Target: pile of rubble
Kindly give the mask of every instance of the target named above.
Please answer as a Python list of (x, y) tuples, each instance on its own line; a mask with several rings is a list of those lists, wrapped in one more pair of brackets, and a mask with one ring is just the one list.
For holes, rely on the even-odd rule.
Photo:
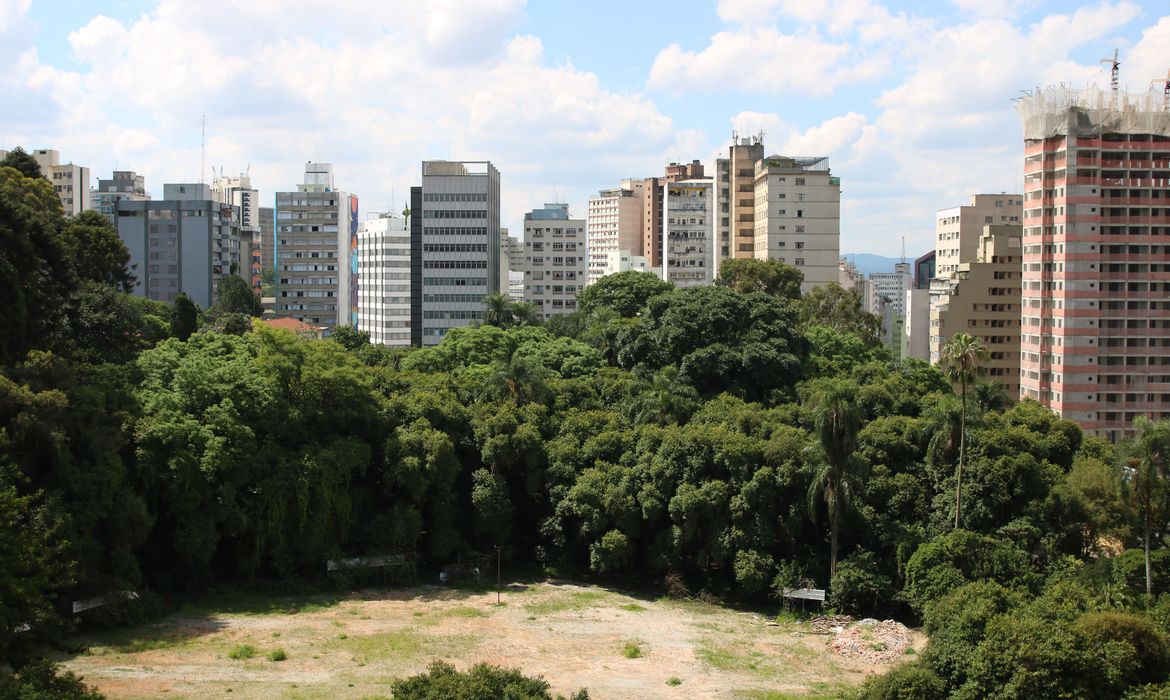
[(907, 627), (893, 620), (880, 621), (868, 618), (859, 621), (855, 624), (841, 627), (829, 644), (830, 650), (842, 656), (859, 659), (866, 663), (877, 664), (887, 664), (896, 662), (904, 658), (907, 650), (912, 644), (912, 637)]
[(808, 619), (803, 624), (806, 629), (802, 630), (811, 633), (828, 635), (837, 634), (843, 631), (849, 624), (853, 622), (854, 618), (848, 615), (820, 615)]

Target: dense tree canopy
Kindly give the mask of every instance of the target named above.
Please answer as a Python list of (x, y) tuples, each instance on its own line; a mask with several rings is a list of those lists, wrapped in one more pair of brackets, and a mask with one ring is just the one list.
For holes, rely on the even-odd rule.
[(729, 287), (743, 293), (758, 292), (780, 296), (792, 300), (799, 300), (801, 296), (801, 285), (803, 281), (803, 274), (797, 268), (775, 260), (759, 260), (752, 258), (729, 258), (722, 263), (715, 284)]

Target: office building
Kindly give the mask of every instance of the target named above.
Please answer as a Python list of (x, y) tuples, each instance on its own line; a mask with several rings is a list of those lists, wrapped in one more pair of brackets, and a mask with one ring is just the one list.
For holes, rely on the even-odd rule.
[(538, 319), (547, 320), (553, 316), (575, 312), (577, 308), (577, 294), (584, 289), (588, 274), (586, 251), (586, 221), (570, 217), (567, 204), (553, 203), (525, 214), (524, 225), (524, 301), (533, 305)]
[(896, 356), (901, 354), (901, 337), (904, 333), (903, 323), (906, 313), (906, 292), (911, 288), (913, 280), (910, 263), (895, 263), (895, 271), (886, 273), (870, 273), (866, 290), (865, 306), (867, 311), (876, 315), (882, 320), (881, 333), (882, 342), (895, 350)]
[(644, 204), (643, 180), (624, 179), (619, 188), (604, 190), (589, 199), (587, 217), (588, 285), (602, 278), (608, 256), (611, 251), (625, 251), (637, 255), (644, 255), (643, 238), (645, 228), (643, 208)]
[(278, 316), (287, 316), (311, 325), (331, 329), (337, 326), (355, 326), (357, 322), (357, 234), (359, 226), (358, 197), (336, 189), (332, 164), (311, 162), (306, 163), (303, 183), (295, 191), (276, 192), (274, 212), (275, 228), (272, 261), (275, 276), (274, 297), (274, 313)]
[(358, 283), (358, 330), (369, 334), (371, 342), (386, 345), (407, 347), (411, 344), (411, 244), (409, 227), (406, 219), (396, 214), (384, 213), (360, 223), (358, 231), (357, 275)]
[(1116, 441), (1132, 431), (1134, 417), (1170, 418), (1170, 172), (1170, 117), (1160, 93), (1133, 94), (1052, 87), (1028, 94), (1016, 103), (1024, 130), (1024, 174), (1021, 396), (1035, 399), (1091, 433)]
[(702, 178), (663, 183), (663, 220), (661, 278), (679, 287), (691, 287), (711, 284), (716, 274), (715, 264), (718, 247), (715, 230), (715, 215), (716, 199), (714, 179)]
[(422, 302), (411, 309), (412, 344), (427, 346), (439, 344), (450, 329), (468, 325), (483, 318), (484, 299), (490, 292), (499, 292), (507, 282), (500, 279), (500, 173), (489, 161), (435, 161), (422, 162), (422, 185), (411, 190), (411, 229), (412, 251), (419, 251), (412, 258), (412, 289), (421, 293)]
[(915, 260), (913, 270), (913, 289), (927, 290), (930, 288), (931, 280), (937, 275), (936, 256), (936, 252), (932, 250), (921, 256)]
[(969, 205), (953, 207), (938, 211), (936, 219), (936, 276), (946, 277), (956, 270), (960, 263), (972, 262), (975, 257), (984, 226), (990, 224), (1017, 224), (1021, 221), (1022, 209), (1022, 197), (1018, 194), (973, 194)]
[(207, 184), (165, 184), (162, 200), (139, 200), (123, 199), (116, 202), (117, 230), (131, 257), (130, 263), (137, 279), (135, 293), (157, 301), (172, 302), (181, 291), (204, 309), (215, 303), (219, 281), (241, 265), (247, 246), (242, 246), (238, 208), (215, 201)]
[(525, 255), (524, 243), (518, 238), (509, 234), (508, 229), (502, 227), (500, 235), (500, 275), (501, 293), (505, 293), (512, 299), (512, 282), (514, 277), (519, 283), (520, 296), (511, 300), (523, 302), (523, 290)]
[[(753, 252), (757, 259), (775, 259), (794, 266), (803, 273), (802, 293), (839, 280), (840, 216), (840, 179), (832, 175), (827, 157), (805, 157), (797, 158), (774, 155), (757, 161), (754, 174)], [(744, 222), (733, 217), (733, 222), (742, 227)], [(737, 187), (736, 197), (747, 195)], [(742, 209), (733, 206), (733, 213)], [(737, 231), (737, 241), (743, 238)]]
[(91, 191), (91, 206), (93, 210), (98, 212), (110, 220), (111, 224), (117, 227), (117, 202), (122, 200), (139, 201), (149, 200), (149, 196), (146, 191), (144, 177), (132, 171), (114, 171), (111, 179), (99, 179), (97, 188)]
[(989, 351), (989, 357), (983, 366), (988, 380), (1002, 384), (1011, 396), (1019, 396), (1022, 253), (1021, 226), (1017, 224), (986, 224), (974, 255), (975, 261), (961, 263), (949, 276), (934, 278), (930, 292), (930, 359), (933, 364), (939, 363), (943, 346), (957, 333), (967, 333), (982, 341)]

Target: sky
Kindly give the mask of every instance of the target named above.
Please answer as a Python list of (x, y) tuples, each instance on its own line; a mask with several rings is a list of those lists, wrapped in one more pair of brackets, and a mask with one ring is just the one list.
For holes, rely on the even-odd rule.
[(0, 147), (57, 148), (65, 159), (91, 168), (92, 183), (116, 169), (137, 171), (157, 197), (164, 183), (210, 181), (213, 167), (234, 175), (247, 169), (264, 200), (300, 184), (306, 160), (333, 162), (338, 188), (358, 194), (363, 212), (401, 211), (426, 159), (491, 160), (502, 173), (502, 225), (519, 233), (525, 212), (551, 201), (569, 202), (572, 214), (584, 219), (588, 196), (625, 178), (660, 175), (667, 162), (725, 158), (733, 130), (748, 136), (764, 131), (767, 154), (830, 156), (832, 172), (842, 178), (841, 251), (900, 255), (903, 238), (909, 256), (932, 249), (935, 211), (965, 203), (972, 193), (1018, 191), (1021, 187), (1022, 135), (1012, 100), (1023, 90), (1055, 84), (1107, 86), (1110, 72), (1099, 61), (1119, 50), (1122, 88), (1143, 93), (1170, 70), (1170, 2), (1163, 0), (1074, 1), (1012, 0), (715, 0), (665, 1), (441, 0), (372, 3), (361, 0), (256, 0), (230, 4), (167, 0), (0, 0)]

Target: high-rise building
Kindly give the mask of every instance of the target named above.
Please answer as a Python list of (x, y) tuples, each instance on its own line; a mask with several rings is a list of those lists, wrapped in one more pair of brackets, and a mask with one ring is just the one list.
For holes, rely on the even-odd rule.
[(551, 203), (527, 213), (524, 220), (524, 301), (533, 305), (538, 318), (546, 320), (556, 315), (575, 312), (577, 308), (577, 295), (586, 285), (588, 269), (586, 254), (586, 224), (584, 220), (570, 218), (567, 204)]
[(358, 317), (357, 330), (369, 333), (371, 342), (394, 346), (409, 346), (411, 342), (411, 240), (407, 220), (400, 215), (385, 213), (361, 222), (358, 231)]
[(507, 293), (511, 299), (511, 284), (514, 273), (520, 283), (520, 296), (512, 301), (523, 301), (523, 288), (525, 256), (525, 247), (523, 242), (518, 238), (509, 234), (508, 229), (502, 227), (500, 237), (500, 275), (501, 293)]
[(272, 264), (275, 274), (275, 315), (295, 318), (309, 325), (331, 328), (338, 326), (355, 326), (357, 322), (357, 235), (359, 224), (358, 197), (335, 189), (332, 164), (309, 161), (305, 167), (304, 180), (295, 191), (277, 192), (275, 196), (275, 228)]
[(679, 287), (703, 286), (713, 283), (716, 273), (715, 264), (718, 247), (715, 230), (715, 218), (716, 198), (714, 181), (710, 177), (667, 182), (662, 185), (663, 220), (661, 278)]
[(259, 212), (259, 192), (251, 186), (250, 177), (246, 172), (236, 176), (225, 176), (221, 171), (213, 180), (211, 187), (213, 195), (217, 201), (238, 207), (240, 211), (240, 226), (243, 237), (249, 241), (250, 253), (245, 266), (240, 271), (241, 276), (250, 281), (254, 289), (259, 293), (262, 273), (261, 263), (263, 243)]
[[(840, 218), (840, 179), (831, 174), (827, 157), (796, 158), (774, 155), (755, 162), (752, 200), (754, 207), (751, 222), (754, 228), (752, 241), (754, 256), (758, 259), (775, 259), (794, 266), (804, 274), (802, 288), (804, 292), (839, 280)], [(738, 218), (746, 215), (737, 213), (732, 221), (741, 227), (737, 233), (737, 240), (742, 240), (742, 221)], [(749, 196), (737, 186), (736, 197)], [(741, 211), (740, 207), (733, 207), (733, 212)]]
[(273, 271), (273, 254), (275, 243), (275, 209), (271, 207), (259, 207), (259, 227), (261, 235), (260, 257), (262, 268), (262, 279), (265, 271)]
[(901, 337), (904, 333), (904, 321), (906, 314), (906, 291), (911, 288), (913, 279), (910, 269), (910, 263), (896, 263), (894, 272), (871, 273), (866, 288), (865, 306), (867, 311), (876, 315), (882, 320), (881, 339), (883, 343), (895, 349), (897, 354), (901, 354)]
[(930, 251), (915, 260), (913, 271), (913, 286), (915, 289), (928, 290), (932, 279), (936, 276), (937, 272), (936, 260), (936, 251)]
[(939, 362), (943, 346), (957, 333), (967, 333), (981, 340), (989, 350), (989, 357), (983, 366), (990, 380), (1002, 384), (1012, 397), (1019, 395), (1021, 292), (1021, 226), (1017, 224), (985, 224), (972, 262), (962, 262), (952, 274), (934, 279), (930, 292), (930, 360), (934, 365)]
[(160, 200), (118, 200), (116, 207), (118, 233), (131, 255), (131, 265), (137, 280), (135, 293), (153, 300), (171, 302), (183, 291), (196, 303), (205, 308), (214, 304), (220, 280), (237, 269), (246, 258), (247, 245), (241, 242), (238, 208), (215, 201), (207, 184), (164, 184), (164, 197)]
[(412, 345), (437, 345), (450, 329), (468, 325), (483, 318), (484, 299), (489, 293), (501, 291), (500, 265), (500, 172), (488, 161), (464, 162), (437, 160), (422, 162), (422, 186), (412, 189), (411, 220), (412, 254), (417, 246), (417, 256), (412, 258), (412, 281), (417, 278), (421, 299), (412, 312)]
[[(60, 199), (66, 216), (72, 217), (91, 208), (90, 187), (90, 168), (76, 165), (71, 162), (61, 164), (59, 151), (51, 149), (35, 149), (30, 154), (38, 164), (44, 177), (49, 180)], [(8, 151), (0, 150), (0, 160), (7, 156)]]
[(704, 177), (704, 167), (700, 161), (694, 160), (687, 164), (671, 163), (666, 166), (663, 177), (646, 178), (643, 182), (643, 226), (641, 250), (643, 256), (649, 259), (653, 267), (662, 267), (663, 235), (662, 221), (664, 184), (681, 180), (700, 179)]
[(936, 276), (946, 277), (956, 270), (959, 264), (974, 260), (984, 226), (988, 224), (1013, 224), (1021, 222), (1022, 208), (1022, 199), (1020, 194), (977, 194), (971, 196), (971, 205), (954, 207), (938, 211), (936, 219)]
[(1081, 90), (1053, 87), (1029, 94), (1017, 102), (1024, 130), (1024, 174), (1021, 396), (1035, 399), (1090, 432), (1114, 441), (1131, 432), (1135, 416), (1170, 417), (1170, 240), (1170, 113), (1163, 109), (1161, 94), (1133, 95), (1090, 88)]
[(637, 255), (644, 255), (643, 242), (645, 227), (643, 208), (644, 204), (644, 182), (640, 180), (623, 180), (619, 188), (600, 191), (598, 195), (589, 199), (587, 217), (588, 284), (595, 282), (603, 276), (609, 253), (613, 251), (625, 251)]
[(97, 188), (91, 191), (91, 208), (107, 217), (116, 228), (117, 225), (117, 202), (122, 200), (139, 201), (149, 200), (149, 196), (146, 191), (144, 177), (132, 171), (114, 171), (111, 179), (99, 179)]
[[(720, 229), (726, 229), (728, 236), (728, 252), (723, 254), (721, 240), (720, 253), (722, 257), (747, 258), (758, 257), (755, 245), (756, 231), (755, 225), (756, 205), (756, 166), (764, 157), (763, 132), (756, 136), (743, 138), (733, 133), (728, 160), (719, 159), (716, 164), (717, 178), (717, 210), (720, 216)], [(721, 222), (724, 217), (730, 219), (726, 225)]]

